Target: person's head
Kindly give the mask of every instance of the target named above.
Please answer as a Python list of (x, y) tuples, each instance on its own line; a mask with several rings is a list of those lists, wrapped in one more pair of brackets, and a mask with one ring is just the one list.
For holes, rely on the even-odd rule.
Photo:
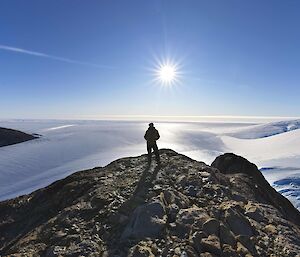
[(149, 127), (152, 128), (154, 127), (154, 125), (151, 121), (151, 123), (149, 123)]

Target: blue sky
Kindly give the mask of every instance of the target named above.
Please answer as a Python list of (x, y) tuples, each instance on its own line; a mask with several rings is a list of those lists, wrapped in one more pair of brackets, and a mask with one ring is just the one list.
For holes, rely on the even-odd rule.
[[(189, 115), (290, 116), (300, 116), (299, 86), (300, 78), (300, 15), (300, 2), (295, 0), (249, 1), (232, 0), (224, 1), (181, 0), (157, 1), (140, 0), (132, 1), (115, 0), (99, 1), (68, 0), (56, 1), (28, 1), (2, 0), (0, 4), (0, 118), (94, 118), (113, 115)], [(156, 60), (161, 60), (170, 59), (175, 63), (180, 63), (180, 83), (167, 87), (152, 81), (155, 77), (152, 71), (157, 64)]]

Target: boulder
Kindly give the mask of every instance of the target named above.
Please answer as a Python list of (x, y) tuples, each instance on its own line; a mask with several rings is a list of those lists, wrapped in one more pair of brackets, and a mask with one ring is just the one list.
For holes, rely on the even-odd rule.
[(167, 205), (175, 204), (181, 209), (186, 208), (191, 205), (188, 197), (178, 191), (175, 192), (171, 190), (165, 190), (163, 193), (163, 197), (166, 202)]
[(279, 210), (284, 216), (287, 219), (300, 226), (300, 212), (293, 206), (291, 202), (282, 195), (277, 192), (266, 180), (256, 165), (250, 162), (246, 159), (240, 156), (236, 155), (232, 153), (227, 153), (217, 157), (213, 162), (211, 166), (216, 168), (224, 174), (241, 174), (246, 175), (247, 178), (250, 179), (252, 188), (251, 192), (255, 195), (256, 200), (259, 200), (259, 202), (264, 202), (272, 205)]
[(209, 238), (203, 238), (201, 241), (201, 246), (203, 250), (209, 252), (218, 256), (221, 255), (221, 246), (220, 241), (218, 237), (214, 235), (211, 235), (207, 237)]
[(134, 246), (130, 251), (128, 257), (155, 257), (155, 256), (152, 252), (150, 247), (137, 245), (138, 246)]
[(207, 221), (203, 223), (202, 230), (208, 235), (213, 235), (211, 234), (218, 235), (219, 233), (220, 223), (217, 219), (211, 218), (212, 219), (208, 219)]
[(252, 236), (253, 234), (252, 226), (248, 220), (238, 212), (232, 208), (230, 208), (226, 210), (225, 215), (225, 220), (235, 235), (243, 235)]
[(221, 224), (220, 227), (220, 239), (222, 243), (223, 244), (227, 244), (233, 247), (237, 246), (236, 245), (236, 240), (234, 235), (230, 229), (226, 226), (223, 224)]
[(181, 238), (187, 238), (191, 232), (192, 226), (201, 227), (202, 227), (202, 225), (209, 217), (205, 210), (194, 205), (190, 208), (185, 209), (181, 209), (178, 213), (176, 219), (176, 225), (177, 235)]
[(166, 224), (166, 214), (165, 209), (162, 203), (158, 201), (154, 201), (143, 205), (136, 208), (132, 215), (132, 216), (122, 235), (121, 239), (132, 238), (141, 239), (146, 237), (153, 238), (157, 238), (161, 237)]

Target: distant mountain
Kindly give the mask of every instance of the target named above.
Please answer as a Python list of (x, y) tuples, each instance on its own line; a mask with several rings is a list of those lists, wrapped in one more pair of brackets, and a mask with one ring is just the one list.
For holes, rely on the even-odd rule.
[(119, 159), (104, 167), (78, 172), (45, 188), (36, 191), (31, 194), (0, 202), (0, 256), (129, 256), (133, 257), (146, 256), (150, 257), (159, 256), (202, 256), (223, 256), (227, 257), (242, 256), (300, 256), (300, 214), (287, 199), (278, 193), (269, 185), (255, 165), (243, 158), (232, 154), (225, 154), (219, 157), (209, 166), (167, 149), (160, 150), (162, 165), (157, 167), (154, 163), (149, 169), (146, 155), (136, 157)]
[(232, 133), (228, 133), (227, 135), (243, 139), (252, 139), (268, 137), (279, 134), (287, 132), (298, 129), (300, 128), (300, 120), (289, 120), (287, 121), (273, 122), (265, 124), (256, 125), (249, 128), (242, 129), (238, 131)]
[(5, 128), (1, 128), (0, 126), (0, 147), (16, 144), (31, 140), (37, 138), (37, 136), (32, 135), (16, 130)]

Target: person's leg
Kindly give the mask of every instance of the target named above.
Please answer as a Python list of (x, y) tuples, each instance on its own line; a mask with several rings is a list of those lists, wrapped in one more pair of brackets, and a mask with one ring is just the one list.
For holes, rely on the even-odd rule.
[(148, 159), (148, 164), (152, 163), (151, 162), (152, 148), (151, 146), (147, 144)]
[(153, 147), (156, 159), (156, 161), (159, 165), (160, 161), (160, 158), (158, 148), (156, 142), (155, 145)]

